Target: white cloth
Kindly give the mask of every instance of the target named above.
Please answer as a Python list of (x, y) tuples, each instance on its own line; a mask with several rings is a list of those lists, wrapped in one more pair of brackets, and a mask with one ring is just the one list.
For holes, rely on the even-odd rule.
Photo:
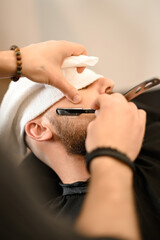
[[(2, 148), (7, 149), (7, 151), (11, 153), (11, 157), (15, 154), (19, 154), (24, 155), (27, 149), (24, 143), (24, 132), (25, 124), (29, 121), (33, 119), (38, 116), (60, 99), (64, 97), (64, 95), (61, 91), (54, 87), (45, 84), (41, 84), (33, 82), (26, 78), (22, 78), (17, 82), (11, 82), (1, 104), (0, 111), (0, 143)], [(94, 57), (82, 56), (75, 56), (67, 58), (64, 62), (62, 66), (62, 71), (66, 79), (77, 89), (81, 89), (86, 86), (90, 84), (99, 78), (103, 76), (96, 73), (86, 68), (82, 74), (78, 74), (76, 68), (78, 66), (93, 66), (98, 62), (98, 58)]]

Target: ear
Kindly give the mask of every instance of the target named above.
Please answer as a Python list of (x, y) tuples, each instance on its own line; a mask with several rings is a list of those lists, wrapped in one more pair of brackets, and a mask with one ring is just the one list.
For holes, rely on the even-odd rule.
[(28, 136), (37, 141), (45, 141), (49, 140), (53, 138), (53, 136), (52, 132), (49, 127), (45, 124), (39, 119), (35, 119), (30, 121), (26, 124), (25, 129), (25, 131)]

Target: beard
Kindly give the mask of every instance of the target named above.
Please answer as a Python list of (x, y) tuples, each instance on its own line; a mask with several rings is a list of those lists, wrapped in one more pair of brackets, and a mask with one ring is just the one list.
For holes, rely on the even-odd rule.
[(64, 146), (68, 154), (76, 154), (84, 156), (86, 153), (85, 142), (87, 134), (87, 127), (90, 122), (96, 117), (92, 115), (89, 115), (85, 116), (81, 115), (81, 116), (73, 118), (74, 117), (59, 116), (54, 118), (54, 126), (56, 130), (56, 134), (58, 138)]

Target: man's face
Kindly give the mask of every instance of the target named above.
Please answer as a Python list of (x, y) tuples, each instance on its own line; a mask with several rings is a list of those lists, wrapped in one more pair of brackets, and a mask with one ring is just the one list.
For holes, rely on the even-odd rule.
[(87, 131), (87, 127), (90, 122), (95, 118), (95, 114), (82, 114), (78, 116), (75, 117), (71, 116), (60, 116), (56, 114), (56, 108), (91, 108), (91, 106), (94, 100), (101, 94), (107, 93), (112, 91), (114, 85), (112, 81), (108, 79), (104, 78), (101, 78), (96, 81), (87, 87), (81, 90), (79, 90), (82, 97), (82, 101), (78, 104), (74, 104), (69, 101), (65, 98), (62, 99), (51, 107), (48, 112), (47, 114), (49, 117), (50, 121), (54, 127), (54, 131), (56, 131), (56, 138), (65, 146), (66, 150), (69, 154), (76, 154), (85, 155), (86, 152), (85, 147), (85, 142)]

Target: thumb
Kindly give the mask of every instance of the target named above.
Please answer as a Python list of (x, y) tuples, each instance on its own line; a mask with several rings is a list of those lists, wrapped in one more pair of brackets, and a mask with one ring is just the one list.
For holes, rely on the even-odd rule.
[[(82, 98), (77, 89), (67, 81), (61, 71), (60, 71), (55, 75), (57, 76), (53, 76), (53, 75), (52, 73), (52, 77), (51, 77), (49, 82), (51, 83), (49, 84), (57, 88), (61, 91), (62, 91), (65, 96), (66, 96), (68, 100), (76, 104), (80, 102)], [(53, 79), (55, 80), (52, 80)]]

